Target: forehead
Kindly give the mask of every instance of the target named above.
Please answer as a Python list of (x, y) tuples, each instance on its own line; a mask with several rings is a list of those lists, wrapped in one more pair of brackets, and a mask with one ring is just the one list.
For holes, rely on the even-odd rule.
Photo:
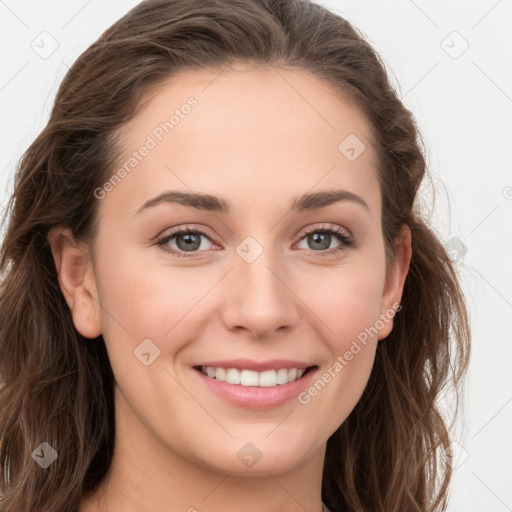
[[(281, 133), (280, 142), (298, 140), (299, 132), (313, 140), (313, 130), (321, 135), (334, 135), (334, 141), (341, 136), (356, 132), (362, 139), (370, 137), (370, 126), (366, 119), (351, 99), (340, 91), (333, 88), (329, 83), (307, 70), (295, 67), (278, 68), (273, 66), (251, 67), (235, 64), (221, 70), (188, 70), (182, 71), (147, 91), (142, 100), (142, 109), (128, 124), (149, 133), (154, 127), (154, 122), (166, 123), (175, 111), (186, 110), (185, 116), (190, 109), (182, 107), (193, 97), (199, 108), (194, 107), (192, 121), (184, 123), (174, 121), (173, 136), (186, 130), (186, 125), (193, 123), (197, 137), (206, 131), (210, 139), (227, 135), (233, 140), (255, 131), (268, 141), (268, 137), (284, 126), (289, 131)], [(127, 142), (136, 142), (128, 133)], [(261, 125), (266, 125), (265, 133), (260, 132)], [(243, 129), (243, 133), (233, 132), (236, 128)], [(174, 130), (180, 124), (180, 130)]]
[(263, 202), (270, 191), (295, 197), (309, 190), (344, 186), (355, 193), (375, 194), (378, 190), (370, 128), (366, 119), (354, 104), (317, 76), (303, 69), (266, 67), (256, 68), (233, 66), (224, 70), (206, 71), (189, 70), (180, 72), (148, 92), (137, 115), (129, 122), (121, 137), (122, 156), (117, 166), (127, 163), (133, 153), (141, 153), (142, 146), (148, 147), (129, 170), (129, 175), (112, 195), (126, 195), (138, 203), (167, 188), (218, 194), (220, 189), (240, 195), (242, 190), (252, 192), (251, 199)]

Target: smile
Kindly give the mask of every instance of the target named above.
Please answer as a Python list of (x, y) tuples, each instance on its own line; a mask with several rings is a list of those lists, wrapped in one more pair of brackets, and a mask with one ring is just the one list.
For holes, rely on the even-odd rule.
[(245, 409), (268, 409), (282, 405), (295, 399), (306, 388), (319, 370), (317, 365), (309, 366), (305, 363), (298, 361), (294, 362), (287, 360), (275, 360), (271, 362), (258, 362), (246, 360), (230, 360), (232, 361), (212, 362), (193, 366), (194, 374), (198, 376), (208, 394), (212, 393), (223, 401)]
[(201, 366), (200, 370), (205, 375), (213, 379), (230, 384), (245, 386), (266, 387), (273, 387), (290, 383), (301, 378), (308, 369), (302, 368), (281, 368), (277, 370), (273, 369), (259, 372), (247, 369), (228, 368), (205, 366)]

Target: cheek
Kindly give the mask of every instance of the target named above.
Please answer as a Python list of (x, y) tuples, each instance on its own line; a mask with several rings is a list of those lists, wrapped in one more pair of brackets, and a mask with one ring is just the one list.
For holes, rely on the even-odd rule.
[(352, 340), (374, 327), (379, 317), (384, 283), (384, 275), (377, 264), (372, 267), (358, 267), (354, 266), (333, 270), (324, 274), (316, 273), (303, 283), (299, 293), (301, 297), (307, 297), (304, 301), (307, 307), (313, 311), (325, 326), (324, 334), (335, 354), (343, 353)]
[(298, 399), (304, 406), (314, 408), (316, 414), (332, 417), (332, 421), (324, 427), (331, 429), (327, 434), (342, 423), (354, 408), (365, 388), (372, 369), (378, 340), (377, 336), (380, 325), (379, 318), (384, 276), (378, 264), (374, 266), (339, 270), (328, 280), (314, 279), (315, 286), (303, 288), (302, 295), (308, 297), (307, 304), (321, 320), (323, 337), (330, 351), (330, 359), (319, 372), (312, 384)]
[(143, 256), (145, 252), (158, 249), (148, 248), (142, 250), (120, 251), (116, 254), (110, 245), (103, 248), (104, 254), (110, 255), (103, 258), (100, 274), (102, 306), (104, 306), (103, 317), (104, 323), (118, 330), (123, 329), (135, 338), (139, 336), (161, 338), (176, 326), (188, 321), (187, 315), (215, 283), (217, 277), (210, 271), (206, 270), (165, 266), (161, 261), (157, 264), (151, 264), (151, 259)]
[(148, 265), (149, 258), (140, 256), (153, 248), (138, 250), (123, 248), (122, 241), (111, 238), (103, 241), (99, 253), (97, 273), (102, 333), (107, 347), (112, 368), (116, 378), (120, 379), (128, 372), (143, 367), (144, 361), (142, 354), (150, 353), (151, 368), (160, 366), (165, 358), (160, 356), (166, 354), (172, 358), (187, 342), (196, 324), (190, 317), (200, 309), (200, 300), (215, 283), (215, 276), (203, 272), (204, 277), (198, 276), (198, 272), (191, 269), (168, 268), (162, 265)]
[[(324, 419), (318, 433), (320, 439), (328, 438), (348, 417), (362, 396), (372, 370), (378, 341), (375, 324), (379, 317), (380, 295), (374, 281), (362, 279), (341, 283), (341, 288), (327, 297), (321, 289), (317, 289), (318, 298), (326, 301), (319, 315), (328, 327), (324, 339), (330, 354), (329, 360), (320, 368), (310, 386), (298, 396), (298, 401), (304, 408), (305, 417), (312, 416)], [(310, 293), (310, 300), (314, 303), (315, 295)]]

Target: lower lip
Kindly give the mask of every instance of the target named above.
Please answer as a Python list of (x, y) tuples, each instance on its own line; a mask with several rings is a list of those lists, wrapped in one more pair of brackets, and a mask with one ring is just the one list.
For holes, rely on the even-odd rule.
[(295, 397), (308, 386), (317, 370), (317, 368), (312, 368), (299, 379), (292, 382), (271, 387), (263, 387), (236, 385), (217, 380), (209, 377), (198, 370), (192, 369), (202, 380), (208, 388), (211, 391), (233, 405), (250, 409), (266, 409), (279, 406), (289, 401)]

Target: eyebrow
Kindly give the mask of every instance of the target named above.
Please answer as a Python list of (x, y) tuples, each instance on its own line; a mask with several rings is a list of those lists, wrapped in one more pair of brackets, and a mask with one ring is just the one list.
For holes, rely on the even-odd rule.
[[(150, 208), (163, 203), (175, 203), (201, 210), (227, 214), (231, 213), (231, 203), (224, 198), (208, 194), (173, 191), (167, 191), (147, 201), (136, 211), (135, 216)], [(349, 201), (357, 204), (363, 207), (369, 212), (369, 208), (366, 202), (358, 195), (345, 190), (332, 190), (312, 193), (307, 193), (297, 198), (293, 201), (291, 209), (297, 212), (316, 210), (326, 207), (334, 203), (342, 201)]]

